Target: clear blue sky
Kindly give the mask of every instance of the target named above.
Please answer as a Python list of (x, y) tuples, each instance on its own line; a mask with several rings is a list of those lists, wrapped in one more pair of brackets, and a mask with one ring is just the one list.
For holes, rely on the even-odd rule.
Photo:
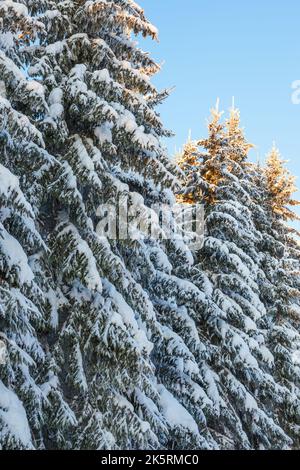
[(143, 41), (142, 47), (150, 52), (160, 62), (164, 62), (162, 70), (154, 79), (158, 88), (177, 87), (160, 109), (165, 125), (176, 133), (176, 137), (168, 142), (169, 153), (174, 153), (175, 147), (180, 148), (185, 141), (190, 128), (195, 139), (206, 134), (206, 122), (211, 106), (216, 102), (216, 98), (220, 97), (222, 109), (226, 111), (230, 107), (232, 95), (241, 111), (242, 124), (245, 128), (248, 139), (256, 145), (252, 158), (258, 154), (263, 158), (275, 140), (284, 158), (289, 160), (289, 168), (298, 177), (298, 188), (300, 184), (300, 106), (292, 103), (292, 83), (300, 78), (300, 0), (259, 0), (244, 1), (236, 0), (136, 0), (144, 8), (147, 17), (159, 30), (160, 42)]

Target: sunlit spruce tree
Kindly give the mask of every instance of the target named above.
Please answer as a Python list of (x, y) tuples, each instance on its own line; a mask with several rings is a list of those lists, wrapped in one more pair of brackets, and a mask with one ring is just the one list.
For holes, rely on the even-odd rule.
[(255, 168), (255, 180), (257, 187), (257, 200), (259, 204), (259, 210), (255, 215), (255, 223), (263, 235), (259, 244), (260, 254), (260, 285), (261, 297), (266, 307), (268, 313), (266, 331), (267, 329), (269, 347), (274, 357), (274, 376), (282, 388), (282, 402), (276, 406), (275, 411), (282, 426), (292, 438), (294, 448), (299, 448), (300, 400), (300, 369), (299, 358), (300, 338), (299, 333), (300, 315), (300, 264), (299, 233), (290, 225), (291, 221), (300, 220), (292, 208), (299, 204), (293, 197), (296, 190), (295, 179), (286, 168), (278, 150), (274, 145), (267, 158), (265, 168), (259, 166)]
[[(200, 141), (196, 165), (192, 165), (185, 173), (184, 186), (178, 198), (194, 195), (200, 200), (192, 198), (193, 202), (201, 202), (205, 205), (206, 219), (206, 234), (203, 248), (197, 254), (198, 265), (191, 270), (191, 280), (201, 288), (204, 274), (212, 299), (219, 309), (207, 310), (206, 315), (201, 313), (202, 320), (201, 331), (206, 338), (211, 354), (211, 364), (218, 377), (218, 394), (216, 404), (221, 418), (211, 426), (216, 431), (221, 448), (252, 448), (269, 449), (291, 447), (293, 443), (291, 434), (282, 423), (278, 411), (281, 406), (291, 405), (292, 391), (279, 382), (276, 370), (276, 359), (272, 353), (276, 347), (270, 345), (269, 312), (262, 294), (261, 246), (264, 238), (256, 219), (265, 220), (268, 216), (262, 207), (260, 188), (254, 175), (254, 166), (247, 159), (251, 146), (246, 140), (240, 125), (239, 111), (233, 107), (225, 124), (220, 122), (221, 114), (217, 108), (213, 110), (209, 128), (209, 138)], [(179, 164), (184, 172), (187, 159), (183, 158)], [(191, 146), (194, 157), (195, 149)]]

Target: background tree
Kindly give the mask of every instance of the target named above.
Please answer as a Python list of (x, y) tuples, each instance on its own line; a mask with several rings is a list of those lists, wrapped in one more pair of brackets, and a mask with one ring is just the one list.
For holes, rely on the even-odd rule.
[[(191, 273), (191, 279), (198, 286), (203, 283), (203, 272), (210, 283), (211, 297), (218, 309), (207, 310), (202, 319), (202, 332), (207, 338), (211, 353), (211, 365), (219, 379), (218, 389), (219, 395), (218, 404), (220, 412), (219, 427), (214, 423), (213, 428), (217, 431), (221, 446), (249, 448), (283, 448), (290, 445), (292, 441), (280, 426), (277, 409), (285, 398), (287, 390), (280, 387), (274, 372), (274, 358), (268, 346), (268, 335), (265, 329), (267, 318), (267, 311), (261, 299), (260, 284), (260, 258), (259, 245), (262, 235), (256, 226), (254, 216), (260, 209), (257, 198), (258, 190), (253, 177), (253, 168), (246, 158), (251, 145), (247, 143), (239, 124), (239, 112), (233, 107), (225, 127), (221, 124), (217, 127), (214, 111), (212, 120), (215, 128), (221, 130), (222, 137), (216, 147), (216, 133), (209, 128), (209, 138), (198, 142), (205, 146), (206, 154), (199, 153), (196, 171), (200, 187), (205, 187), (206, 191), (204, 199), (207, 230), (203, 248), (197, 254), (198, 263)], [(193, 177), (188, 174), (186, 180)]]
[(287, 221), (292, 220), (292, 221), (299, 220), (299, 216), (297, 216), (295, 212), (292, 211), (290, 207), (294, 207), (300, 205), (299, 201), (293, 199), (292, 196), (297, 190), (295, 177), (291, 175), (284, 165), (287, 162), (281, 159), (280, 152), (273, 143), (273, 147), (267, 158), (265, 172), (265, 176), (267, 184), (267, 191), (268, 201), (271, 205), (272, 211), (283, 220)]
[(268, 334), (269, 347), (274, 357), (274, 376), (282, 388), (283, 402), (276, 408), (276, 412), (283, 428), (293, 437), (294, 447), (299, 448), (299, 360), (298, 355), (300, 342), (299, 331), (299, 244), (297, 231), (285, 222), (298, 219), (292, 208), (298, 204), (293, 198), (293, 194), (296, 190), (295, 181), (286, 168), (277, 148), (274, 145), (268, 157), (265, 169), (261, 167), (256, 167), (257, 200), (261, 209), (255, 215), (256, 225), (263, 235), (259, 244), (260, 254), (260, 285), (261, 297), (268, 311), (266, 330)]

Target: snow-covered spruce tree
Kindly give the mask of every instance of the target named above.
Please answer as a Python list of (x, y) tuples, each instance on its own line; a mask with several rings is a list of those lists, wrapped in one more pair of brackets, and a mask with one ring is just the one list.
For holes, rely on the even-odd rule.
[[(37, 338), (35, 327), (39, 328), (43, 322), (43, 318), (39, 303), (39, 290), (34, 281), (34, 276), (30, 263), (30, 255), (41, 248), (42, 242), (35, 228), (33, 211), (20, 189), (18, 179), (6, 168), (0, 163), (0, 202), (1, 206), (0, 217), (0, 339), (3, 350), (0, 365), (0, 449), (34, 449), (34, 444), (39, 445), (41, 438), (41, 430), (43, 423), (43, 405), (44, 399), (42, 391), (39, 385), (42, 379), (40, 375), (44, 358), (44, 352)], [(0, 106), (9, 105), (2, 100)]]
[[(212, 424), (213, 428), (219, 432), (219, 442), (222, 447), (242, 448), (283, 448), (292, 445), (292, 441), (281, 427), (276, 410), (282, 403), (286, 395), (286, 389), (276, 382), (274, 371), (274, 358), (267, 346), (266, 309), (260, 298), (260, 255), (258, 245), (262, 236), (255, 226), (252, 214), (256, 209), (256, 188), (252, 180), (252, 165), (246, 160), (250, 146), (245, 139), (239, 125), (239, 112), (233, 108), (225, 127), (220, 121), (221, 114), (217, 109), (213, 109), (213, 117), (209, 127), (209, 137), (197, 143), (205, 152), (199, 150), (197, 163), (195, 171), (191, 168), (186, 175), (183, 195), (199, 194), (199, 187), (202, 193), (201, 200), (205, 204), (206, 220), (206, 234), (203, 248), (197, 253), (198, 265), (192, 269), (191, 280), (200, 288), (204, 281), (210, 285), (212, 299), (220, 310), (209, 309), (202, 318), (202, 334), (206, 336), (210, 352), (211, 364), (218, 378), (220, 420)], [(184, 161), (180, 165), (184, 170)]]
[(299, 448), (300, 404), (300, 380), (299, 354), (300, 344), (299, 328), (300, 322), (300, 274), (300, 250), (296, 231), (287, 224), (299, 218), (291, 209), (299, 203), (293, 199), (293, 195), (296, 190), (295, 180), (286, 169), (278, 151), (274, 145), (267, 159), (266, 167), (253, 167), (255, 182), (258, 190), (256, 197), (259, 209), (254, 215), (257, 228), (261, 231), (262, 237), (259, 244), (261, 273), (259, 282), (262, 299), (268, 312), (267, 321), (268, 342), (275, 361), (274, 376), (285, 391), (281, 405), (277, 406), (276, 411), (282, 426), (293, 439), (293, 448)]
[(180, 151), (176, 157), (176, 160), (179, 167), (182, 171), (185, 178), (185, 186), (183, 190), (178, 194), (177, 199), (178, 203), (194, 205), (193, 204), (202, 199), (203, 192), (198, 183), (198, 171), (200, 166), (199, 151), (197, 143), (191, 139), (191, 135), (189, 135), (188, 141), (184, 146), (181, 153)]
[[(45, 165), (32, 170), (24, 153), (24, 174), (32, 174), (24, 182), (27, 193), (38, 200), (40, 230), (49, 250), (49, 260), (37, 260), (46, 274), (42, 286), (48, 305), (46, 347), (49, 351), (47, 381), (43, 389), (51, 408), (44, 431), (47, 448), (211, 448), (217, 445), (207, 428), (205, 415), (214, 416), (213, 394), (216, 379), (206, 364), (207, 353), (195, 324), (200, 309), (205, 311), (209, 302), (203, 291), (176, 276), (190, 266), (192, 258), (184, 244), (176, 241), (134, 240), (114, 241), (100, 235), (96, 228), (105, 205), (128, 200), (134, 209), (148, 215), (152, 203), (172, 204), (174, 200), (172, 192), (177, 186), (176, 169), (170, 162), (158, 139), (167, 134), (154, 108), (168, 93), (157, 93), (149, 77), (159, 69), (149, 56), (140, 50), (132, 39), (132, 33), (156, 38), (157, 31), (146, 19), (140, 7), (130, 0), (98, 1), (29, 1), (0, 2), (2, 30), (1, 47), (4, 52), (3, 72), (15, 110), (29, 118), (33, 129), (43, 140)], [(58, 401), (59, 380), (63, 383), (64, 398), (76, 415), (76, 419), (64, 401)], [(47, 184), (48, 194), (38, 190), (40, 184)]]
[[(19, 9), (15, 12), (12, 2), (1, 2), (0, 7), (1, 30), (0, 71), (1, 82), (0, 99), (0, 172), (1, 177), (0, 192), (0, 327), (1, 341), (6, 345), (7, 353), (0, 366), (0, 447), (4, 449), (17, 448), (44, 448), (43, 427), (47, 425), (47, 416), (51, 398), (52, 406), (61, 407), (67, 412), (68, 408), (63, 398), (54, 370), (50, 378), (49, 356), (42, 346), (47, 325), (47, 299), (41, 285), (47, 285), (45, 263), (46, 248), (39, 231), (38, 212), (51, 171), (55, 164), (55, 159), (46, 152), (42, 135), (32, 121), (39, 109), (41, 97), (37, 89), (31, 88), (22, 70), (22, 62), (18, 44), (13, 42), (13, 31), (18, 30), (19, 10), (25, 7), (18, 5)], [(15, 22), (15, 27), (11, 27), (11, 21)]]

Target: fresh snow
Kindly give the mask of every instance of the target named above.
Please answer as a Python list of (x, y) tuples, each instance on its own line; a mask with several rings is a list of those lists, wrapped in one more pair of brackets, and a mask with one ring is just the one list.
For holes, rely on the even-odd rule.
[(15, 393), (6, 387), (0, 379), (0, 421), (4, 427), (1, 431), (9, 434), (21, 442), (22, 446), (28, 449), (33, 449), (29, 425), (26, 413), (23, 405)]
[(188, 431), (192, 433), (197, 435), (199, 433), (197, 424), (193, 418), (188, 412), (163, 385), (159, 385), (158, 389), (160, 396), (160, 403), (167, 421), (175, 428), (180, 427), (184, 427)]
[(33, 279), (34, 279), (34, 275), (28, 263), (28, 258), (19, 242), (7, 232), (3, 226), (0, 221), (0, 252), (4, 258), (9, 270), (15, 270), (17, 273), (19, 281), (21, 285), (26, 284), (30, 284)]

